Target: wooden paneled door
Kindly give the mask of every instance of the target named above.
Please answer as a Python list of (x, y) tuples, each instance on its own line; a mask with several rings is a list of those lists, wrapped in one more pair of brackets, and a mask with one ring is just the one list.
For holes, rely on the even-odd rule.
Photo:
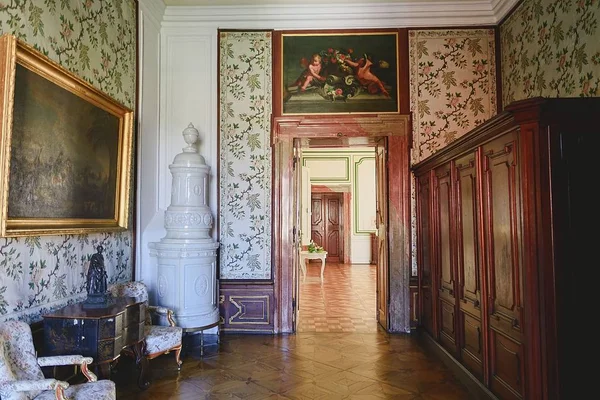
[(376, 178), (377, 182), (376, 197), (376, 217), (378, 244), (377, 283), (377, 320), (384, 329), (388, 330), (389, 295), (388, 248), (388, 193), (387, 162), (386, 156), (387, 149), (385, 140), (376, 146)]
[(298, 322), (299, 307), (300, 301), (299, 297), (300, 293), (299, 284), (300, 286), (300, 251), (302, 244), (302, 201), (303, 203), (302, 195), (303, 185), (307, 186), (306, 179), (309, 179), (299, 162), (302, 152), (299, 140), (294, 140), (293, 149), (293, 172), (292, 186), (294, 202), (293, 205), (293, 219), (294, 223), (293, 234), (293, 245), (294, 250), (292, 256), (292, 263), (293, 267), (292, 278), (293, 283), (292, 298), (292, 328), (295, 333)]
[(311, 222), (311, 238), (317, 245), (321, 246), (328, 252), (327, 257), (328, 262), (338, 263), (343, 262), (343, 250), (344, 246), (343, 239), (343, 193), (311, 193), (311, 207), (312, 211)]

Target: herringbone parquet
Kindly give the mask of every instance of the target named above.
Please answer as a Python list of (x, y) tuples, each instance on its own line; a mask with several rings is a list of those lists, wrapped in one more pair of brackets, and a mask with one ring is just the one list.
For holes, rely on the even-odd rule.
[(327, 266), (323, 283), (320, 282), (318, 264), (308, 264), (307, 279), (302, 283), (300, 298), (300, 320), (297, 334), (273, 336), (265, 335), (222, 335), (221, 344), (208, 347), (203, 358), (196, 349), (184, 356), (181, 372), (177, 371), (172, 353), (150, 361), (152, 383), (149, 389), (140, 392), (135, 383), (137, 376), (134, 365), (129, 359), (122, 360), (113, 378), (117, 383), (118, 399), (178, 399), (182, 400), (203, 399), (329, 399), (470, 400), (468, 392), (442, 363), (423, 349), (414, 335), (391, 335), (378, 328), (375, 318), (375, 266), (332, 264)]

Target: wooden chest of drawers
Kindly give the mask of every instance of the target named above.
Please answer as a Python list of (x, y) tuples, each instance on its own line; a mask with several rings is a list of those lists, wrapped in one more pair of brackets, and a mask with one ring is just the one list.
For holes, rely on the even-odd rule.
[(51, 355), (80, 354), (84, 356), (94, 357), (94, 364), (108, 363), (116, 359), (125, 347), (132, 346), (144, 340), (145, 310), (145, 303), (129, 297), (116, 298), (114, 303), (105, 308), (85, 309), (82, 303), (67, 306), (52, 313), (43, 316), (44, 320), (44, 354)]

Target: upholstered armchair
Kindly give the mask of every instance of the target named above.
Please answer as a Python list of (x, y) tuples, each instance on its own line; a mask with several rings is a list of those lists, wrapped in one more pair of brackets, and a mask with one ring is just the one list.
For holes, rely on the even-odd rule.
[[(45, 357), (37, 357), (33, 342), (31, 330), (28, 324), (20, 321), (7, 321), (0, 324), (0, 400), (48, 400), (52, 399), (61, 400), (69, 399), (76, 400), (116, 400), (116, 394), (115, 383), (109, 380), (97, 380), (96, 376), (88, 370), (87, 365), (91, 363), (94, 359), (77, 355), (72, 355)], [(40, 367), (63, 365), (79, 365), (88, 382), (74, 385), (55, 379), (46, 379)]]
[[(148, 305), (148, 290), (145, 284), (139, 281), (128, 282), (113, 285), (108, 289), (114, 297), (135, 297), (146, 303), (146, 307), (145, 346), (145, 357), (150, 360), (163, 354), (168, 354), (172, 351), (175, 352), (175, 360), (177, 364), (177, 368), (180, 369), (182, 362), (180, 358), (182, 347), (182, 337), (183, 331), (181, 327), (176, 326), (172, 310), (165, 307)], [(163, 321), (168, 325), (166, 326), (162, 325)]]

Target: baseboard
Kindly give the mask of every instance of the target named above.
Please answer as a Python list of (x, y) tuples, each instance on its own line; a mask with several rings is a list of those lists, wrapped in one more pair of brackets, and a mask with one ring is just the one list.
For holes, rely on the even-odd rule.
[(452, 371), (462, 384), (464, 384), (475, 400), (500, 400), (487, 388), (469, 371), (461, 364), (445, 349), (427, 333), (419, 329), (417, 334), (424, 347), (430, 351), (436, 356)]

